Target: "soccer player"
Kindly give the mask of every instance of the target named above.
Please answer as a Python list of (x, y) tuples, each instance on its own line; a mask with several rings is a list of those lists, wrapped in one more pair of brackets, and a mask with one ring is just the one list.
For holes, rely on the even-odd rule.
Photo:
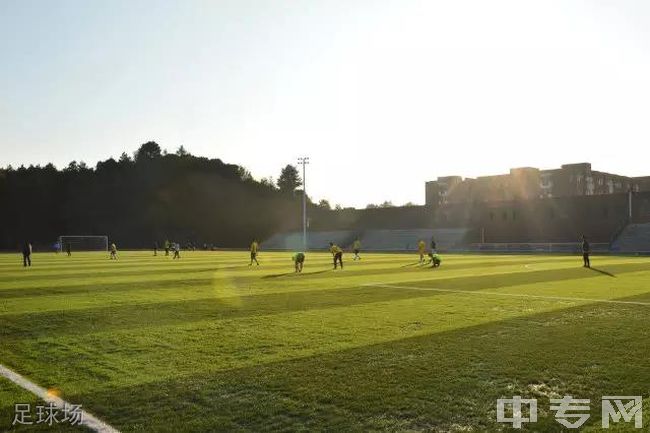
[(67, 256), (71, 256), (71, 246), (70, 242), (67, 242), (66, 244), (66, 248)]
[(335, 271), (337, 268), (337, 263), (340, 264), (340, 268), (343, 269), (343, 265), (342, 258), (343, 252), (341, 248), (337, 245), (332, 242), (329, 243), (330, 247), (330, 251), (333, 255), (334, 267)]
[(353, 243), (353, 248), (354, 256), (353, 260), (359, 260), (361, 259), (359, 255), (360, 250), (361, 246), (361, 242), (360, 241), (357, 237)]
[(112, 260), (117, 260), (117, 248), (115, 243), (111, 243), (110, 250), (110, 257), (108, 257)]
[(294, 262), (295, 268), (295, 272), (298, 273), (302, 272), (304, 262), (305, 258), (305, 254), (302, 252), (297, 252), (293, 254), (292, 259)]
[(436, 247), (437, 245), (434, 238), (432, 236), (431, 240), (431, 244), (430, 242), (431, 248), (431, 253), (435, 254), (436, 252)]
[(586, 236), (583, 235), (582, 241), (583, 263), (583, 267), (591, 268), (590, 267), (590, 246), (587, 240)]
[(253, 266), (252, 265), (254, 261), (259, 267), (259, 262), (257, 261), (257, 257), (259, 246), (258, 240), (254, 239), (250, 246), (250, 261), (249, 266)]
[(30, 266), (31, 268), (31, 264), (32, 244), (27, 241), (26, 241), (23, 246), (22, 253), (23, 257), (23, 261), (24, 267)]
[(172, 243), (172, 249), (174, 254), (173, 255), (173, 259), (180, 259), (180, 244), (178, 243)]
[(441, 260), (440, 256), (436, 253), (432, 251), (433, 252), (429, 253), (430, 261), (432, 268), (435, 268), (440, 266), (441, 264)]
[(157, 241), (154, 241), (153, 248), (153, 255), (156, 256), (157, 256), (158, 245)]
[(418, 251), (420, 258), (420, 264), (423, 264), (424, 262), (425, 253), (426, 245), (424, 241), (425, 240), (420, 239), (418, 243)]
[(170, 248), (170, 242), (167, 238), (167, 240), (165, 240), (164, 246), (165, 252), (165, 256), (169, 256)]

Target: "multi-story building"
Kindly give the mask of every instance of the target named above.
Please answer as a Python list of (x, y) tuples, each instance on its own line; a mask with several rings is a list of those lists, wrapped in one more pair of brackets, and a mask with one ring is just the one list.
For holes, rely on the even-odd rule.
[(629, 177), (592, 170), (590, 163), (564, 164), (558, 169), (542, 170), (530, 167), (514, 168), (507, 174), (464, 179), (459, 176), (438, 177), (436, 181), (427, 182), (425, 186), (427, 207), (436, 207), (447, 204), (521, 200), (543, 198), (600, 195), (626, 192), (650, 191), (650, 176), (640, 177)]

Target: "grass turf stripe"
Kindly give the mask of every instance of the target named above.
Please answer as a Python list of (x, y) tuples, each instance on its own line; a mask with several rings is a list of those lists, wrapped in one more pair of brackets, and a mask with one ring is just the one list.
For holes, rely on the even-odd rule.
[[(46, 402), (54, 404), (59, 409), (63, 410), (65, 406), (71, 404), (64, 400), (51, 394), (45, 389), (30, 381), (24, 377), (10, 369), (0, 364), (0, 376), (4, 377), (24, 389), (30, 392)], [(82, 415), (80, 424), (98, 433), (121, 433), (117, 430), (86, 411), (81, 411)]]

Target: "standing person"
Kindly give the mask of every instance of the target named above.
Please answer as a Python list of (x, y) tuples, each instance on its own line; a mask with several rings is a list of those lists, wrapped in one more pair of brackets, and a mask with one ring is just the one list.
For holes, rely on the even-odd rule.
[(110, 254), (109, 258), (112, 260), (117, 260), (117, 248), (115, 243), (111, 243), (110, 248)]
[(254, 261), (259, 267), (259, 262), (257, 261), (257, 257), (259, 246), (258, 240), (254, 239), (250, 246), (250, 261), (249, 266), (253, 266), (252, 265)]
[(432, 236), (431, 240), (431, 244), (430, 242), (431, 248), (431, 252), (432, 254), (436, 254), (436, 247), (437, 245), (434, 238)]
[(66, 245), (66, 252), (68, 257), (71, 256), (71, 246), (70, 242), (67, 242)]
[(426, 246), (425, 241), (421, 239), (418, 243), (418, 251), (420, 258), (420, 264), (422, 264), (424, 263), (424, 259)]
[(157, 256), (158, 245), (157, 241), (154, 241), (153, 248), (153, 255), (156, 256)]
[(359, 260), (361, 259), (359, 255), (361, 246), (361, 243), (358, 237), (357, 237), (353, 243), (353, 248), (354, 256), (353, 260)]
[(302, 272), (304, 262), (305, 258), (305, 254), (302, 252), (297, 252), (292, 256), (292, 260), (294, 261), (295, 268), (295, 272), (298, 273)]
[(337, 245), (332, 242), (329, 243), (330, 247), (330, 251), (333, 255), (334, 267), (335, 271), (337, 268), (337, 264), (340, 264), (340, 268), (343, 269), (343, 265), (342, 258), (343, 252), (341, 248)]
[(172, 245), (173, 255), (173, 259), (180, 259), (180, 244), (178, 243), (173, 243)]
[(165, 240), (164, 246), (165, 252), (165, 256), (169, 256), (170, 246), (170, 242), (167, 238), (167, 240)]
[(31, 264), (32, 244), (27, 241), (25, 241), (22, 250), (23, 259), (23, 263), (24, 267), (30, 266), (31, 268)]
[(583, 235), (582, 242), (583, 263), (583, 267), (591, 268), (590, 267), (590, 246), (587, 240), (586, 236)]

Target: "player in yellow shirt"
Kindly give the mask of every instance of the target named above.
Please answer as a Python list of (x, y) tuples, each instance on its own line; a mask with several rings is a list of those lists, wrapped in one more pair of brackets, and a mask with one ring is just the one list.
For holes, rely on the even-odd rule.
[(360, 241), (357, 237), (353, 243), (352, 249), (353, 247), (354, 256), (353, 260), (359, 260), (361, 259), (359, 255), (360, 250), (361, 246), (361, 242)]
[(340, 268), (343, 269), (343, 265), (342, 258), (343, 252), (341, 248), (337, 245), (332, 242), (329, 243), (330, 247), (330, 252), (332, 253), (334, 262), (334, 268), (336, 271), (337, 267), (337, 263), (340, 264)]
[(249, 266), (252, 266), (253, 262), (254, 261), (259, 267), (259, 263), (257, 260), (257, 255), (259, 247), (259, 243), (256, 239), (251, 243), (250, 248), (250, 261)]
[(418, 251), (420, 258), (420, 264), (423, 264), (425, 255), (426, 243), (425, 244), (424, 240), (419, 240), (418, 245)]

